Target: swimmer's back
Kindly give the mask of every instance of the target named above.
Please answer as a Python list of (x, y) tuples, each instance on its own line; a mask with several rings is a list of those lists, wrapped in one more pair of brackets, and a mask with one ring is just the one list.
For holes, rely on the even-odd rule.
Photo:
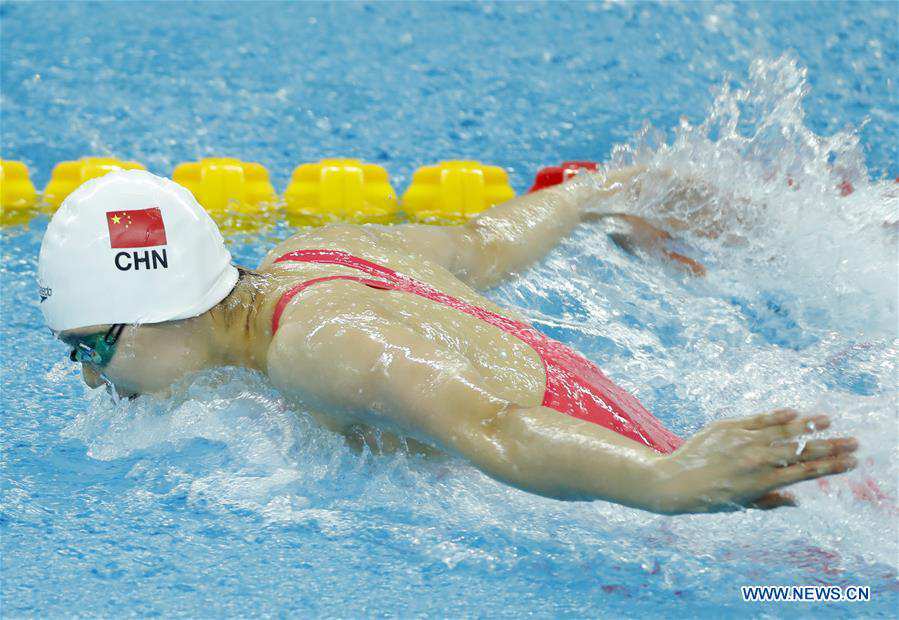
[[(504, 399), (528, 405), (538, 405), (543, 397), (546, 378), (541, 357), (528, 345), (498, 328), (452, 308), (418, 296), (377, 290), (349, 281), (336, 281), (314, 285), (286, 307), (280, 320), (282, 324), (297, 320), (327, 320), (365, 315), (371, 311), (441, 346), (449, 347), (472, 363), (483, 379), (485, 388)], [(359, 276), (359, 271), (341, 265), (286, 261), (274, 262), (280, 257), (297, 250), (337, 250), (388, 268), (421, 281), (447, 294), (479, 307), (519, 320), (517, 313), (500, 307), (471, 288), (445, 267), (409, 247), (402, 227), (333, 225), (298, 234), (279, 244), (269, 252), (259, 267), (260, 271), (277, 274), (286, 281), (283, 286), (294, 285), (318, 278), (339, 275)]]

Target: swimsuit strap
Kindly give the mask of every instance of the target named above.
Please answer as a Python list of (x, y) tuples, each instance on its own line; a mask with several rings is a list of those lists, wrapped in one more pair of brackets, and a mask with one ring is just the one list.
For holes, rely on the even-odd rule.
[(309, 249), (293, 251), (283, 255), (274, 261), (275, 263), (286, 262), (306, 262), (322, 264), (335, 264), (353, 268), (377, 277), (382, 277), (389, 280), (403, 277), (395, 271), (340, 250)]
[(296, 295), (313, 284), (325, 281), (338, 280), (349, 280), (362, 283), (373, 288), (409, 292), (453, 308), (475, 317), (515, 336), (533, 347), (539, 346), (545, 337), (528, 324), (513, 320), (447, 294), (427, 284), (393, 270), (342, 251), (334, 250), (296, 250), (280, 257), (273, 262), (303, 262), (340, 265), (359, 270), (381, 279), (377, 280), (355, 276), (331, 276), (313, 279), (302, 283), (287, 291), (278, 302), (272, 320), (272, 334), (276, 332), (282, 311)]

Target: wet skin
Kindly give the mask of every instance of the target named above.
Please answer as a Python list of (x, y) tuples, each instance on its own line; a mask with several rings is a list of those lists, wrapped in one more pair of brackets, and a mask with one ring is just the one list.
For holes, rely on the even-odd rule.
[[(546, 381), (541, 360), (530, 347), (493, 326), (424, 298), (341, 280), (317, 284), (294, 298), (284, 311), (278, 332), (273, 336), (269, 325), (280, 294), (297, 284), (321, 276), (359, 273), (341, 266), (304, 263), (273, 263), (274, 259), (295, 249), (338, 249), (411, 276), (460, 299), (517, 319), (476, 292), (524, 269), (549, 251), (582, 220), (616, 217), (627, 227), (621, 240), (633, 250), (664, 256), (698, 277), (705, 268), (683, 255), (671, 256), (664, 246), (668, 234), (633, 216), (614, 216), (602, 210), (604, 200), (639, 180), (639, 169), (626, 169), (606, 175), (581, 176), (567, 184), (513, 199), (460, 227), (406, 225), (389, 227), (336, 225), (300, 233), (273, 248), (254, 275), (225, 301), (226, 312), (208, 312), (194, 319), (126, 328), (111, 363), (101, 373), (84, 363), (85, 380), (90, 385), (111, 382), (121, 396), (142, 393), (165, 394), (171, 384), (191, 372), (222, 365), (242, 365), (265, 373), (288, 400), (310, 411), (325, 427), (366, 442), (373, 427), (382, 431), (379, 447), (403, 443), (399, 437), (462, 456), (494, 478), (534, 493), (562, 499), (604, 499), (665, 514), (775, 507), (793, 504), (792, 497), (777, 490), (799, 481), (845, 472), (855, 466), (853, 438), (804, 441), (805, 436), (827, 428), (829, 419), (784, 409), (749, 418), (717, 422), (701, 430), (672, 455), (663, 455), (598, 425), (582, 421), (541, 406)], [(92, 326), (83, 332), (99, 331), (105, 326)]]

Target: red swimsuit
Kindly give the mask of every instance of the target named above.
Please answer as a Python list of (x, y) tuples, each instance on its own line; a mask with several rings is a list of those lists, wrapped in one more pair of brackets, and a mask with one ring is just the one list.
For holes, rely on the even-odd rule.
[(374, 278), (344, 275), (321, 277), (306, 281), (287, 291), (277, 303), (272, 320), (272, 334), (277, 331), (281, 315), (289, 302), (298, 294), (314, 284), (334, 280), (351, 280), (379, 289), (411, 293), (450, 307), (480, 319), (517, 338), (532, 347), (541, 359), (545, 369), (546, 383), (543, 405), (565, 414), (600, 425), (663, 453), (670, 453), (682, 444), (683, 440), (669, 431), (641, 405), (637, 399), (615, 384), (603, 374), (597, 366), (558, 341), (552, 340), (527, 324), (510, 319), (446, 294), (424, 283), (390, 269), (341, 251), (331, 250), (299, 250), (280, 256), (275, 263), (291, 261), (341, 265), (361, 271)]

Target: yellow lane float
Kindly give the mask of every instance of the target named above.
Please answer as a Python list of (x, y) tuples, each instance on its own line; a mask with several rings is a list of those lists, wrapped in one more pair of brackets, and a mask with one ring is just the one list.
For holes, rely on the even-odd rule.
[(317, 163), (302, 164), (295, 169), (284, 195), (285, 208), (288, 221), (291, 225), (321, 225), (336, 221), (343, 221), (355, 223), (391, 223), (397, 220), (399, 209), (397, 195), (390, 183), (387, 171), (381, 166), (362, 162), (356, 159), (324, 159)]
[(43, 201), (54, 210), (58, 208), (67, 196), (85, 182), (91, 179), (103, 176), (111, 171), (125, 169), (146, 169), (144, 165), (133, 161), (125, 161), (104, 157), (85, 157), (79, 160), (62, 162), (54, 167), (50, 181), (43, 191)]
[(436, 165), (420, 167), (414, 174), (412, 183), (403, 197), (403, 208), (410, 220), (433, 223), (459, 223), (495, 205), (513, 198), (515, 194), (509, 183), (507, 173), (500, 167), (481, 164), (476, 161), (443, 161)]
[(33, 215), (37, 199), (36, 190), (30, 179), (28, 168), (23, 162), (0, 159), (0, 222), (3, 226), (27, 223)]
[(263, 165), (255, 162), (245, 162), (235, 158), (222, 157), (218, 158), (205, 158), (199, 161), (179, 164), (172, 173), (173, 180), (189, 189), (225, 233), (254, 231), (265, 225), (271, 224), (273, 220), (270, 207), (276, 203), (277, 196), (269, 178), (269, 173)]
[(205, 158), (197, 162), (180, 163), (173, 172), (172, 179), (190, 190), (202, 206), (211, 213), (231, 211), (243, 214), (251, 214), (256, 213), (269, 204), (275, 202), (277, 198), (267, 170), (259, 163), (242, 161), (235, 158)]
[[(336, 158), (301, 164), (294, 171), (281, 201), (276, 194), (265, 167), (258, 163), (222, 157), (182, 163), (173, 170), (172, 179), (187, 188), (226, 232), (253, 230), (272, 223), (282, 209), (288, 223), (295, 226), (321, 225), (337, 221), (386, 224), (403, 221), (403, 210), (408, 220), (438, 224), (461, 223), (492, 206), (513, 198), (515, 194), (504, 169), (474, 161), (445, 161), (417, 169), (401, 203), (384, 167), (354, 159)], [(54, 211), (68, 195), (84, 182), (118, 169), (146, 169), (140, 163), (109, 158), (86, 157), (76, 161), (61, 162), (54, 167), (50, 181), (44, 191), (43, 202)], [(26, 206), (41, 204), (22, 162), (0, 161), (4, 223), (20, 223), (21, 217), (9, 222), (12, 208), (24, 212)]]
[(26, 209), (35, 206), (37, 196), (35, 188), (30, 179), (28, 168), (23, 162), (0, 159), (0, 203), (4, 209)]

